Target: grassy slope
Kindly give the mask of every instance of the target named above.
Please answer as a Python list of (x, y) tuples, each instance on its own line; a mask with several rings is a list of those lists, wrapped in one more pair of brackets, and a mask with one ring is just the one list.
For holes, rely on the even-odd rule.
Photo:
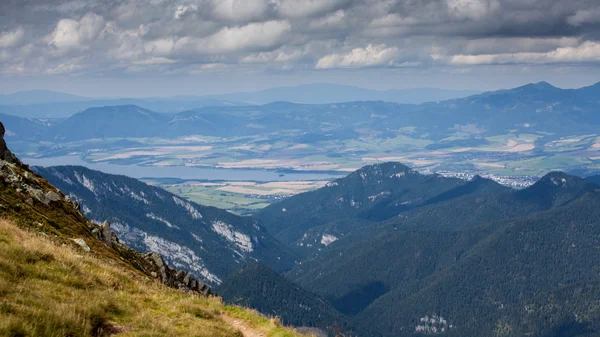
[(231, 325), (232, 320), (267, 336), (290, 337), (300, 336), (288, 328), (281, 327), (277, 320), (270, 320), (253, 311), (239, 307), (225, 306), (219, 298), (208, 298), (192, 296), (169, 288), (145, 276), (114, 261), (96, 257), (71, 246), (58, 245), (56, 239), (20, 228), (10, 221), (0, 219), (0, 336), (99, 336), (117, 334), (124, 336), (243, 336), (243, 334)]

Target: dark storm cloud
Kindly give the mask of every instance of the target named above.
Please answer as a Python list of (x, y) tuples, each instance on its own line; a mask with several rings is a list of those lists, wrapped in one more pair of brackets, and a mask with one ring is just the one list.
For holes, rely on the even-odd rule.
[(101, 1), (85, 0), (60, 1), (4, 0), (0, 5), (0, 60), (2, 73), (14, 75), (71, 73), (152, 72), (184, 73), (241, 68), (261, 69), (276, 68), (318, 69), (378, 67), (426, 67), (433, 64), (447, 67), (498, 64), (597, 63), (600, 58), (600, 4), (595, 0), (263, 0), (124, 0)]

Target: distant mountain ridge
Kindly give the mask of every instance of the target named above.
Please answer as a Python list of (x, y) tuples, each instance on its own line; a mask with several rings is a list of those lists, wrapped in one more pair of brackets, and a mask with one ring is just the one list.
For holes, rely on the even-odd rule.
[(93, 107), (115, 105), (136, 105), (150, 110), (173, 113), (200, 107), (210, 106), (260, 105), (280, 101), (284, 101), (303, 104), (322, 104), (360, 100), (369, 101), (384, 101), (415, 104), (431, 101), (446, 100), (476, 94), (480, 91), (424, 88), (385, 90), (373, 90), (353, 86), (322, 83), (316, 83), (297, 86), (279, 87), (252, 92), (243, 92), (196, 96), (184, 95), (169, 97), (124, 98), (91, 98), (54, 91), (46, 90), (32, 90), (0, 95), (0, 113), (4, 113), (28, 117), (50, 118), (67, 117), (72, 114)]
[[(357, 137), (357, 130), (366, 130), (379, 135), (396, 134), (398, 130), (410, 126), (415, 134), (424, 134), (428, 140), (435, 142), (427, 148), (434, 149), (457, 145), (463, 147), (485, 145), (487, 137), (515, 133), (543, 133), (545, 142), (565, 136), (594, 134), (600, 126), (600, 116), (596, 113), (600, 107), (600, 85), (576, 89), (558, 89), (546, 83), (538, 83), (507, 90), (483, 93), (462, 98), (419, 104), (403, 104), (379, 101), (358, 101), (330, 104), (301, 104), (285, 102), (276, 102), (263, 105), (246, 106), (234, 105), (206, 106), (168, 114), (160, 113), (130, 104), (90, 108), (63, 119), (46, 120), (6, 117), (7, 140), (23, 140), (30, 139), (56, 141), (81, 140), (94, 138), (161, 137), (178, 137), (194, 134), (213, 136), (247, 136), (293, 130), (302, 132), (297, 140), (309, 143), (332, 139), (347, 139)], [(456, 131), (466, 134), (462, 139), (451, 140)], [(101, 114), (110, 123), (110, 127), (97, 121)], [(37, 131), (32, 135), (22, 131), (25, 125)], [(140, 128), (132, 128), (131, 123), (140, 124)]]
[(61, 92), (48, 90), (31, 90), (29, 91), (21, 91), (9, 94), (0, 94), (0, 105), (26, 105), (52, 103), (71, 102), (76, 102), (94, 100), (91, 98), (75, 95)]
[(241, 92), (207, 96), (216, 99), (225, 99), (244, 102), (250, 104), (265, 104), (273, 102), (282, 101), (303, 104), (323, 104), (356, 101), (380, 101), (393, 102), (405, 104), (418, 104), (426, 102), (452, 99), (476, 94), (481, 92), (474, 90), (460, 90), (425, 88), (379, 90), (367, 89), (354, 86), (323, 83), (316, 83), (294, 86), (272, 88), (254, 92)]

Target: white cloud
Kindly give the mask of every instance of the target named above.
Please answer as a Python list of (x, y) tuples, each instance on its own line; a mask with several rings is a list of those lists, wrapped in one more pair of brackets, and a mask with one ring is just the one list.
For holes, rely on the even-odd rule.
[(222, 20), (234, 21), (239, 22), (241, 21), (258, 20), (263, 18), (269, 9), (270, 4), (268, 0), (213, 0), (213, 12), (215, 17)]
[(144, 50), (146, 54), (150, 54), (155, 56), (162, 57), (167, 56), (172, 54), (175, 43), (174, 39), (168, 38), (163, 39), (158, 39), (147, 42), (144, 45)]
[(297, 49), (295, 50), (286, 51), (282, 50), (267, 52), (254, 53), (244, 57), (241, 60), (242, 63), (265, 63), (274, 62), (281, 63), (293, 61), (298, 59), (306, 53), (304, 51)]
[(174, 48), (178, 52), (192, 51), (196, 53), (218, 53), (242, 51), (256, 51), (263, 50), (275, 47), (282, 42), (285, 35), (291, 31), (291, 25), (286, 21), (270, 21), (262, 23), (251, 23), (245, 26), (229, 27), (225, 27), (209, 37), (197, 39), (197, 38), (185, 37), (177, 41)]
[(175, 19), (179, 19), (183, 17), (187, 13), (192, 11), (196, 11), (198, 9), (197, 6), (193, 5), (178, 5), (175, 9), (174, 17)]
[(88, 13), (78, 21), (71, 19), (63, 19), (58, 22), (55, 29), (50, 38), (50, 44), (62, 51), (66, 51), (84, 48), (86, 44), (96, 38), (98, 34), (105, 26), (105, 22), (102, 17), (93, 13)]
[[(596, 40), (600, 35), (600, 8), (595, 0), (509, 0), (261, 0), (117, 0), (112, 2), (89, 0), (57, 0), (51, 2), (38, 1), (15, 1), (16, 6), (8, 7), (10, 20), (0, 26), (0, 72), (23, 73), (31, 74), (81, 72), (116, 74), (123, 69), (133, 69), (137, 71), (184, 72), (191, 68), (207, 71), (202, 65), (227, 65), (227, 71), (236, 69), (264, 71), (272, 61), (277, 69), (336, 68), (388, 67), (427, 67), (433, 63), (446, 65), (493, 64), (589, 63), (598, 61)], [(35, 13), (36, 22), (31, 22), (18, 13)]]
[(598, 8), (586, 9), (578, 10), (572, 15), (567, 18), (568, 23), (573, 26), (580, 26), (586, 24), (593, 24), (600, 23), (600, 7), (596, 7)]
[(343, 10), (339, 10), (326, 16), (315, 20), (310, 23), (310, 28), (313, 29), (340, 28), (346, 27), (347, 18), (348, 19)]
[(144, 59), (131, 62), (135, 65), (154, 65), (169, 64), (176, 63), (176, 61), (168, 58), (162, 57), (152, 57)]
[(350, 2), (350, 0), (277, 0), (279, 13), (280, 12), (282, 16), (293, 18), (304, 17), (308, 17), (338, 9), (341, 6)]
[(7, 48), (12, 47), (16, 45), (21, 41), (25, 34), (25, 30), (21, 27), (19, 27), (14, 30), (1, 33), (0, 36), (0, 48)]
[(451, 64), (458, 65), (476, 65), (499, 64), (528, 63), (534, 64), (557, 63), (575, 63), (600, 62), (600, 43), (591, 41), (587, 41), (577, 46), (561, 47), (548, 52), (529, 52), (496, 54), (466, 55), (456, 55), (446, 58), (436, 55), (431, 55), (435, 59), (447, 59)]
[(382, 66), (392, 66), (395, 62), (399, 55), (398, 49), (394, 47), (388, 47), (382, 44), (383, 45), (369, 45), (364, 48), (354, 48), (349, 53), (343, 54), (336, 53), (328, 55), (319, 59), (316, 65), (316, 69), (343, 68), (356, 68)]

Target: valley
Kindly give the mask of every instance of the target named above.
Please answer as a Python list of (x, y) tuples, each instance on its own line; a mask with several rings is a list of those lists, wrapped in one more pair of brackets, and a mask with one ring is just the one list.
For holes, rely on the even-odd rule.
[(574, 89), (560, 89), (542, 82), (521, 87), (431, 103), (407, 104), (366, 101), (329, 104), (303, 104), (279, 102), (252, 106), (207, 106), (179, 112), (160, 113), (133, 105), (92, 108), (74, 114), (66, 118), (40, 119), (3, 115), (7, 129), (7, 141), (17, 154), (34, 165), (74, 164), (85, 165), (112, 173), (122, 173), (139, 178), (169, 178), (235, 181), (330, 180), (369, 164), (400, 160), (421, 172), (444, 172), (509, 177), (538, 178), (553, 170), (590, 174), (600, 170), (600, 137), (597, 120), (593, 113), (599, 107), (595, 98), (600, 85)]

